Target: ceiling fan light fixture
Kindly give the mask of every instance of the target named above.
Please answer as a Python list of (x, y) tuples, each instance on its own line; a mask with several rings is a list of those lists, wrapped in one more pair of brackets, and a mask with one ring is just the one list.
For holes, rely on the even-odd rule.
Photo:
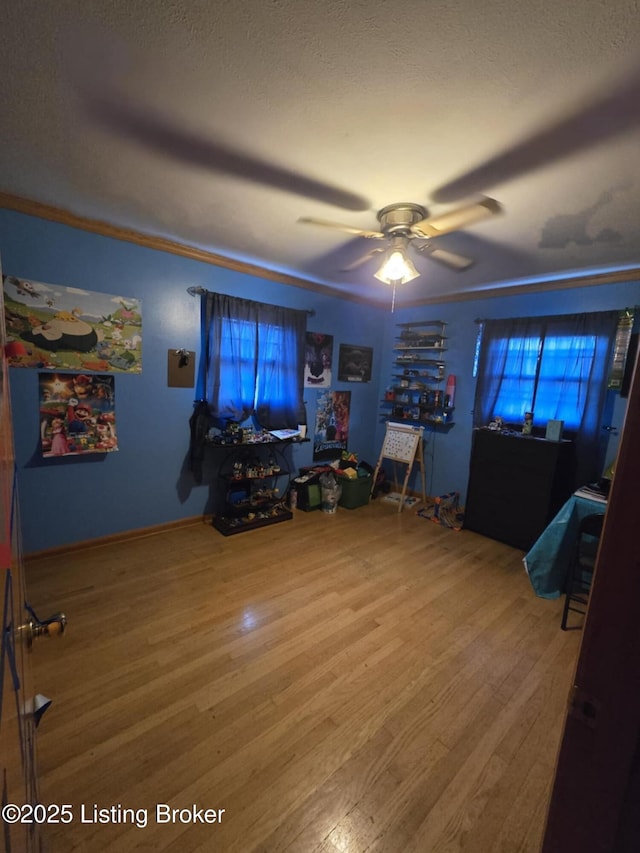
[(389, 285), (405, 284), (419, 276), (420, 274), (411, 260), (405, 253), (402, 248), (395, 247), (389, 250), (386, 255), (382, 265), (374, 275), (378, 280)]

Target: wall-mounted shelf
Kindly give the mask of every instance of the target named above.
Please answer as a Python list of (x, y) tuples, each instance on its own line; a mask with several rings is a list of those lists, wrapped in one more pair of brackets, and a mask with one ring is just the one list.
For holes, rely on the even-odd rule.
[(382, 421), (400, 421), (412, 424), (428, 424), (436, 426), (452, 426), (453, 409), (446, 397), (445, 393), (439, 386), (445, 378), (445, 361), (438, 356), (446, 351), (446, 322), (437, 320), (427, 321), (397, 324), (398, 333), (393, 347), (394, 353), (391, 382), (387, 387), (384, 398), (381, 402), (380, 411)]
[(454, 422), (452, 418), (454, 409), (450, 407), (415, 405), (404, 403), (390, 402), (384, 399), (381, 403), (381, 421), (400, 421), (415, 425), (428, 424), (439, 426), (453, 426)]

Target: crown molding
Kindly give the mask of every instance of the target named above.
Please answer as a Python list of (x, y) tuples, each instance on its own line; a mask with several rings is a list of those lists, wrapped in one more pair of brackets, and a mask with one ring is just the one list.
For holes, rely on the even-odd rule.
[[(387, 307), (381, 301), (368, 299), (354, 294), (341, 292), (321, 283), (272, 270), (165, 238), (78, 215), (70, 211), (30, 199), (0, 191), (0, 207), (126, 242), (130, 242), (140, 246), (177, 255), (240, 273), (348, 301), (380, 308)], [(404, 309), (437, 304), (503, 297), (633, 281), (640, 281), (640, 266), (625, 270), (561, 277), (555, 279), (529, 283), (499, 285), (481, 290), (409, 301), (396, 307)]]
[(306, 279), (271, 270), (251, 263), (238, 260), (162, 237), (115, 225), (105, 221), (93, 219), (78, 215), (70, 211), (30, 199), (0, 191), (0, 207), (118, 240), (128, 242), (158, 251), (166, 252), (226, 269), (287, 285), (294, 286), (321, 294), (362, 304), (377, 304), (356, 295), (341, 293), (326, 285)]
[(480, 290), (422, 299), (405, 303), (400, 307), (405, 308), (421, 307), (427, 305), (495, 298), (501, 298), (514, 295), (519, 296), (534, 293), (539, 293), (601, 285), (622, 283), (631, 281), (640, 282), (640, 267), (634, 267), (629, 269), (599, 273), (588, 273), (563, 277), (560, 275), (552, 280), (506, 285), (498, 285)]

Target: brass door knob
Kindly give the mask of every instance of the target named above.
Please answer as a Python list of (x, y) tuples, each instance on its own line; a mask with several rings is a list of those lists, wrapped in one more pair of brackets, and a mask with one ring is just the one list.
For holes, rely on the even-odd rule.
[(57, 613), (46, 620), (41, 622), (32, 620), (29, 620), (17, 628), (16, 635), (26, 646), (29, 651), (32, 648), (34, 640), (42, 636), (53, 637), (62, 635), (66, 628), (67, 621), (65, 613)]

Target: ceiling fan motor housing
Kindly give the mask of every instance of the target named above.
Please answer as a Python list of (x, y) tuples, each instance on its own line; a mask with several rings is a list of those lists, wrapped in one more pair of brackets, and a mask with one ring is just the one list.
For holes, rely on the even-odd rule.
[(412, 203), (396, 203), (383, 208), (378, 212), (377, 217), (381, 225), (381, 229), (385, 235), (390, 236), (396, 234), (409, 236), (409, 229), (413, 224), (426, 218), (427, 214), (427, 210), (420, 205)]

